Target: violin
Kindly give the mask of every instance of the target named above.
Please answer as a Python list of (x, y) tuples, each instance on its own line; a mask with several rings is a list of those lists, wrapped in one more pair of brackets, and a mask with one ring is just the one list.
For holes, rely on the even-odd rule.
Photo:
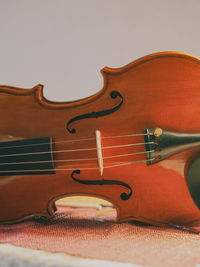
[(104, 88), (91, 97), (71, 102), (54, 102), (46, 99), (43, 94), (43, 86), (39, 84), (31, 89), (23, 89), (7, 86), (0, 86), (0, 108), (1, 112), (0, 121), (1, 128), (0, 141), (0, 224), (12, 224), (37, 216), (51, 218), (56, 210), (55, 201), (63, 197), (79, 195), (98, 197), (111, 202), (117, 210), (117, 222), (124, 222), (134, 220), (161, 226), (171, 226), (176, 225), (185, 227), (200, 225), (200, 122), (199, 118), (200, 110), (200, 59), (183, 53), (173, 52), (160, 52), (143, 57), (121, 68), (114, 68), (104, 67), (101, 72), (104, 80)]

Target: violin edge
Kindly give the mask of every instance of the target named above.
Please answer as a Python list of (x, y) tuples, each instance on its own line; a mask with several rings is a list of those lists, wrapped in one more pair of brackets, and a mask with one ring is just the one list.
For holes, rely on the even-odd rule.
[(46, 220), (54, 218), (56, 210), (57, 210), (56, 201), (65, 197), (80, 196), (96, 197), (97, 198), (108, 201), (112, 204), (116, 211), (116, 218), (115, 223), (125, 223), (133, 221), (148, 224), (152, 226), (172, 228), (174, 228), (174, 226), (178, 226), (181, 228), (179, 229), (186, 227), (190, 228), (191, 227), (199, 227), (200, 225), (200, 218), (193, 219), (183, 223), (176, 224), (172, 222), (171, 221), (167, 222), (158, 221), (144, 217), (138, 216), (133, 216), (121, 217), (121, 211), (120, 206), (111, 199), (100, 194), (94, 193), (90, 194), (80, 193), (66, 193), (64, 194), (55, 196), (47, 201), (46, 208), (46, 210), (35, 212), (18, 217), (13, 219), (0, 221), (0, 225), (10, 225), (20, 223), (22, 223), (29, 219), (32, 219), (40, 217), (45, 219)]
[(153, 60), (163, 57), (179, 57), (188, 59), (200, 64), (200, 59), (187, 53), (180, 52), (174, 51), (160, 51), (162, 52), (153, 53), (139, 58), (121, 67), (117, 68), (113, 68), (105, 66), (100, 72), (103, 78), (103, 87), (96, 93), (90, 96), (80, 99), (72, 101), (53, 101), (46, 98), (43, 93), (44, 88), (44, 84), (38, 84), (31, 88), (22, 88), (13, 86), (5, 85), (0, 85), (0, 92), (6, 93), (8, 94), (24, 96), (29, 95), (34, 95), (37, 102), (42, 106), (46, 108), (62, 109), (80, 106), (90, 103), (94, 101), (100, 97), (107, 91), (108, 83), (108, 76), (119, 75), (124, 73), (139, 65), (147, 62)]
[(200, 58), (194, 56), (188, 53), (175, 51), (161, 51), (159, 52), (148, 54), (137, 59), (121, 67), (117, 68), (111, 68), (107, 66), (102, 69), (101, 72), (108, 74), (120, 74), (130, 70), (131, 69), (138, 66), (139, 65), (147, 62), (152, 60), (164, 57), (177, 57), (186, 58), (193, 61), (198, 62), (200, 65)]

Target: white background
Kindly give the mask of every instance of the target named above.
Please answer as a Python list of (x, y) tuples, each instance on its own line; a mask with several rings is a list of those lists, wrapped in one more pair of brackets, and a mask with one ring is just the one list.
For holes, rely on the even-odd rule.
[(186, 52), (200, 58), (200, 0), (194, 0), (78, 0), (0, 0), (0, 84), (29, 88), (39, 83), (45, 84), (45, 95), (48, 99), (58, 101), (65, 101), (83, 98), (95, 93), (102, 88), (103, 81), (99, 72), (104, 66), (115, 67), (120, 67), (140, 57), (150, 53), (167, 50)]

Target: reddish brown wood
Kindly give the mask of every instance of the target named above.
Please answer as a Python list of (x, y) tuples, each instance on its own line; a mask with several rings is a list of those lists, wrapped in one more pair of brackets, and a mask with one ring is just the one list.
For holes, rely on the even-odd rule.
[[(39, 85), (28, 90), (5, 86), (0, 86), (0, 109), (1, 115), (0, 120), (1, 130), (0, 141), (24, 138), (32, 138), (48, 136), (52, 136), (54, 142), (60, 140), (72, 140), (95, 137), (95, 130), (101, 130), (102, 137), (134, 133), (142, 133), (143, 128), (154, 128), (159, 127), (169, 131), (195, 133), (200, 132), (199, 112), (200, 108), (200, 59), (184, 54), (175, 52), (163, 52), (144, 57), (119, 69), (113, 69), (106, 67), (101, 71), (104, 78), (104, 88), (94, 96), (79, 101), (56, 103), (45, 99), (43, 95), (43, 86)], [(79, 184), (71, 179), (71, 171), (57, 171), (55, 175), (13, 176), (6, 176), (0, 177), (0, 223), (4, 224), (18, 222), (36, 215), (41, 215), (50, 218), (53, 214), (53, 205), (56, 200), (63, 197), (73, 195), (85, 195), (103, 198), (113, 203), (117, 209), (118, 215), (117, 220), (121, 222), (132, 220), (137, 220), (159, 225), (163, 225), (171, 223), (185, 225), (200, 224), (200, 212), (192, 200), (187, 185), (186, 177), (188, 165), (191, 159), (200, 150), (194, 149), (179, 154), (152, 166), (148, 166), (144, 163), (136, 164), (123, 167), (105, 169), (101, 178), (98, 170), (88, 170), (82, 171), (78, 178), (83, 179), (111, 179), (125, 182), (133, 188), (133, 195), (128, 201), (120, 200), (120, 194), (127, 190), (117, 185), (91, 186)], [(71, 125), (77, 129), (77, 134), (70, 134), (65, 127), (67, 122), (72, 118), (82, 114), (111, 108), (119, 103), (119, 99), (112, 100), (109, 95), (112, 90), (116, 90), (123, 94), (124, 102), (119, 110), (107, 116), (77, 121)], [(95, 140), (82, 142), (54, 143), (53, 150), (95, 147)], [(96, 157), (96, 151), (87, 151), (85, 152), (73, 152), (65, 154), (54, 153), (54, 160), (60, 160), (65, 158)], [(131, 138), (103, 139), (101, 145), (106, 146), (135, 142), (144, 142), (142, 137)], [(103, 151), (104, 157), (115, 154), (130, 153), (137, 150), (128, 147), (123, 149), (107, 149)], [(96, 161), (77, 162), (78, 167), (98, 166)], [(142, 155), (123, 158), (123, 161), (146, 159)], [(55, 168), (67, 168), (71, 163), (62, 163), (59, 167), (56, 161)], [(117, 160), (115, 159), (105, 161), (109, 164)], [(138, 151), (144, 151), (144, 147), (140, 147)]]

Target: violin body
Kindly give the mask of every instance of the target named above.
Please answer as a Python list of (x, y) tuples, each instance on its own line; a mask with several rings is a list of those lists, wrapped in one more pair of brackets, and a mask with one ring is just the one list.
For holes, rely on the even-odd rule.
[[(29, 90), (6, 86), (0, 86), (0, 123), (1, 127), (0, 142), (0, 224), (16, 223), (35, 216), (53, 217), (55, 209), (55, 201), (66, 196), (81, 195), (92, 196), (104, 199), (112, 203), (117, 208), (117, 222), (123, 222), (133, 220), (145, 222), (156, 225), (178, 225), (191, 226), (200, 224), (200, 210), (191, 195), (188, 185), (188, 175), (192, 162), (200, 156), (200, 149), (198, 145), (184, 149), (154, 164), (147, 164), (147, 149), (143, 134), (145, 129), (153, 129), (160, 128), (174, 133), (200, 134), (200, 63), (199, 59), (185, 54), (174, 52), (164, 52), (146, 56), (121, 68), (113, 69), (106, 67), (101, 72), (104, 79), (104, 88), (93, 96), (78, 101), (56, 103), (43, 98), (43, 85), (38, 85)], [(96, 131), (101, 132), (101, 149), (104, 167), (103, 172), (99, 170), (98, 160)], [(50, 158), (40, 158), (37, 160), (51, 163), (43, 168), (36, 161), (39, 154), (44, 155), (50, 153)], [(31, 143), (40, 150), (18, 150), (19, 146), (28, 149)], [(44, 151), (39, 149), (41, 142), (50, 144)], [(35, 156), (31, 160), (26, 158), (27, 154)], [(26, 170), (27, 160), (31, 165)]]

